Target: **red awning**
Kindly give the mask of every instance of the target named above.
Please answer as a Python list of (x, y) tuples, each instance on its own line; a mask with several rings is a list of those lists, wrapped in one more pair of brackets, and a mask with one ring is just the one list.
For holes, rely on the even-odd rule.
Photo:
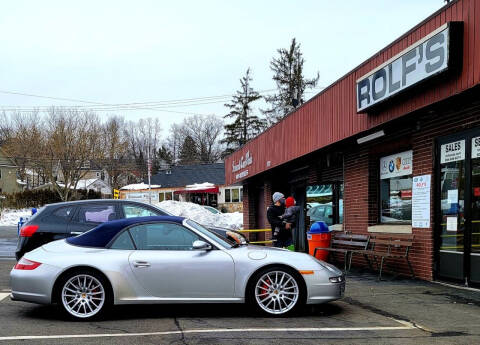
[(174, 194), (185, 194), (204, 193), (219, 193), (219, 189), (218, 187), (214, 187), (212, 188), (201, 189), (193, 190), (180, 190), (174, 191)]

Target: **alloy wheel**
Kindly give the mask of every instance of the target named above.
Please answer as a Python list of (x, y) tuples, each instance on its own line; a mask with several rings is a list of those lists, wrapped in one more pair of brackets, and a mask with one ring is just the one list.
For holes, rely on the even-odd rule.
[(101, 310), (105, 303), (105, 291), (101, 282), (94, 276), (87, 274), (80, 274), (74, 276), (67, 280), (62, 289), (61, 297), (63, 305), (66, 311), (72, 315), (79, 318), (88, 318), (93, 316)]
[(255, 298), (257, 303), (266, 313), (279, 315), (286, 313), (295, 307), (299, 299), (300, 292), (298, 284), (295, 278), (287, 272), (281, 271), (270, 271), (261, 276), (255, 287)]

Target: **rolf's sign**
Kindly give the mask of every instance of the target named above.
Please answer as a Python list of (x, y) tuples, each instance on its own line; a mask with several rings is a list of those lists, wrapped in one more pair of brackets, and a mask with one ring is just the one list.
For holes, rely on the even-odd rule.
[(408, 88), (437, 74), (445, 71), (449, 68), (451, 48), (452, 24), (459, 24), (457, 23), (447, 23), (442, 26), (386, 62), (359, 79), (356, 84), (357, 102), (357, 112), (362, 112), (371, 107)]

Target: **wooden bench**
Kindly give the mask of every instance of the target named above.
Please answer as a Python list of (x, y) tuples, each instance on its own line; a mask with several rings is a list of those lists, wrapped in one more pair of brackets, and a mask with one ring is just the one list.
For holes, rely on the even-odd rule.
[[(351, 254), (363, 254), (370, 268), (373, 270), (369, 257), (373, 257), (379, 271), (379, 275), (378, 279), (381, 280), (384, 261), (387, 259), (404, 259), (407, 263), (413, 279), (415, 277), (413, 269), (408, 257), (411, 246), (412, 247), (414, 235), (408, 234), (372, 234), (369, 241), (370, 245), (370, 248), (362, 251), (356, 251)], [(381, 258), (380, 266), (378, 265), (377, 258)]]
[(318, 247), (314, 249), (314, 258), (318, 250), (326, 250), (326, 251), (342, 253), (344, 254), (344, 272), (347, 272), (347, 263), (349, 263), (348, 268), (349, 270), (351, 266), (351, 261), (352, 253), (357, 252), (362, 252), (367, 250), (369, 241), (369, 236), (365, 235), (354, 234), (342, 232), (334, 232), (332, 236), (331, 247), (327, 248)]

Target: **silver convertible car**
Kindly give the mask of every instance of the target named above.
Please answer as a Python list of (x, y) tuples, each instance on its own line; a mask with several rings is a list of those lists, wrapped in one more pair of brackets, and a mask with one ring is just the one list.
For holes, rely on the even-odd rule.
[(344, 274), (335, 267), (305, 254), (281, 249), (241, 244), (230, 242), (191, 220), (180, 217), (161, 216), (124, 219), (105, 223), (79, 236), (51, 242), (25, 254), (11, 271), (11, 298), (15, 300), (46, 304), (58, 304), (70, 317), (84, 319), (99, 317), (111, 304), (194, 303), (250, 303), (260, 311), (272, 315), (285, 315), (305, 303), (314, 304), (337, 300), (343, 296), (345, 285)]

